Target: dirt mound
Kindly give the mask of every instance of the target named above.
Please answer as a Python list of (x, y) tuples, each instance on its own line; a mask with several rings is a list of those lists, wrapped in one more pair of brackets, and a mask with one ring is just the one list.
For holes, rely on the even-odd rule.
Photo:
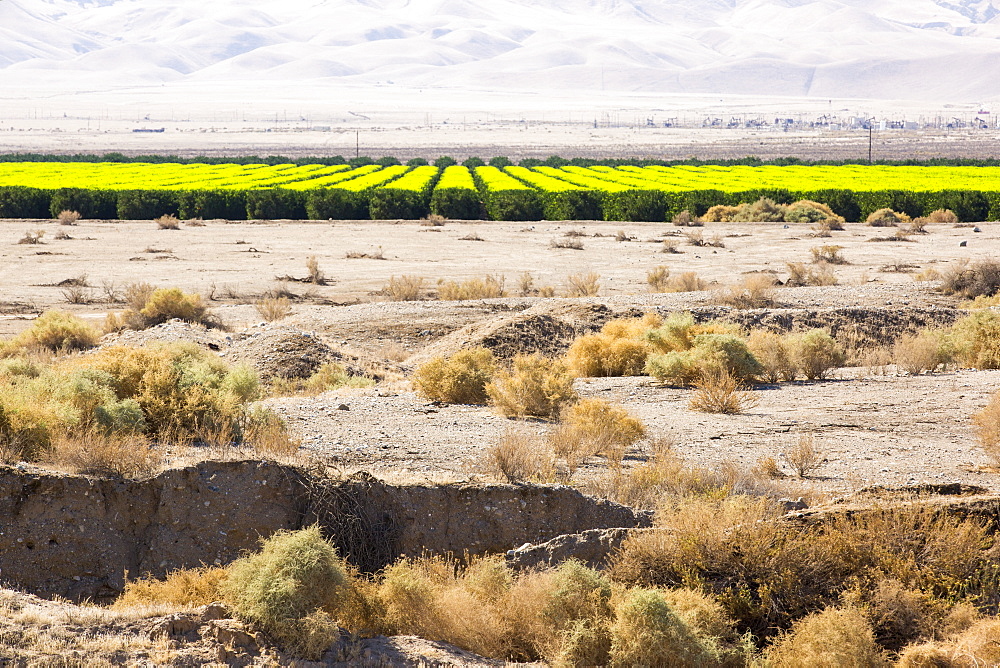
[(219, 330), (211, 329), (199, 324), (194, 324), (177, 319), (173, 319), (145, 330), (125, 330), (105, 335), (102, 340), (100, 348), (118, 345), (133, 347), (143, 347), (153, 343), (171, 343), (181, 341), (192, 342), (210, 350), (219, 351), (227, 342), (228, 336)]
[[(0, 645), (4, 660), (14, 661), (14, 665), (65, 665), (70, 655), (72, 665), (155, 665), (303, 666), (303, 662), (285, 654), (262, 634), (233, 618), (225, 606), (217, 603), (167, 614), (157, 614), (142, 610), (109, 610), (91, 606), (81, 607), (65, 601), (50, 601), (10, 590), (0, 590), (0, 605), (6, 614), (0, 616)], [(421, 666), (503, 666), (503, 662), (493, 661), (447, 644), (408, 636), (362, 638), (341, 630), (340, 638), (333, 642), (320, 661), (308, 665), (344, 667), (363, 666), (386, 668)]]
[[(464, 348), (483, 347), (493, 351), (496, 356), (502, 359), (509, 359), (518, 354), (540, 353), (547, 356), (558, 356), (564, 353), (574, 339), (578, 336), (596, 331), (612, 318), (623, 316), (613, 312), (607, 305), (596, 303), (581, 303), (577, 301), (548, 300), (539, 303), (523, 311), (492, 317), (466, 326), (440, 339), (406, 361), (407, 366), (415, 367), (437, 356), (449, 356)], [(629, 311), (628, 315), (642, 315), (637, 311)]]
[(124, 573), (162, 577), (171, 570), (205, 564), (226, 564), (258, 546), (259, 540), (281, 529), (296, 529), (319, 521), (344, 556), (367, 572), (381, 568), (403, 555), (417, 556), (425, 552), (464, 554), (504, 553), (512, 544), (544, 541), (559, 535), (595, 528), (645, 526), (649, 518), (620, 505), (587, 497), (571, 487), (522, 485), (391, 485), (362, 474), (341, 481), (296, 468), (260, 461), (203, 462), (195, 466), (167, 470), (150, 479), (137, 481), (101, 479), (0, 466), (0, 577), (9, 584), (40, 595), (106, 601), (116, 598), (124, 588)]
[(968, 312), (959, 309), (938, 307), (885, 306), (881, 307), (837, 307), (818, 309), (756, 309), (744, 310), (721, 307), (704, 307), (690, 309), (697, 320), (702, 321), (716, 318), (739, 324), (747, 328), (762, 328), (777, 332), (799, 331), (815, 328), (828, 328), (833, 336), (841, 340), (850, 338), (882, 344), (889, 344), (904, 333), (914, 332), (925, 327), (946, 327)]
[(342, 364), (350, 375), (368, 375), (360, 360), (336, 350), (322, 341), (316, 334), (288, 327), (262, 324), (250, 328), (232, 337), (220, 355), (231, 363), (245, 363), (257, 370), (263, 380), (274, 378), (308, 378), (323, 364), (334, 362)]

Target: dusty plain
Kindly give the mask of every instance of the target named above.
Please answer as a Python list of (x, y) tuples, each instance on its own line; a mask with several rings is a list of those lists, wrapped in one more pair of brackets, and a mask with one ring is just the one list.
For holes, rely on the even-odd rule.
[[(840, 494), (877, 484), (894, 486), (957, 481), (997, 489), (999, 480), (975, 442), (970, 418), (1000, 386), (1000, 372), (957, 369), (912, 377), (895, 368), (883, 352), (894, 334), (926, 324), (945, 323), (959, 301), (936, 292), (936, 282), (914, 280), (919, 272), (997, 256), (1000, 249), (999, 224), (928, 225), (928, 234), (908, 236), (906, 241), (872, 241), (892, 235), (894, 230), (854, 224), (821, 239), (806, 225), (712, 223), (694, 229), (654, 223), (448, 221), (441, 227), (413, 221), (205, 221), (205, 225), (163, 231), (150, 221), (81, 221), (72, 227), (41, 220), (0, 221), (0, 336), (14, 335), (46, 308), (63, 308), (98, 323), (118, 306), (106, 303), (107, 294), (137, 280), (203, 294), (228, 331), (167, 324), (145, 335), (126, 335), (122, 342), (190, 338), (240, 360), (242, 343), (272, 332), (303, 330), (385, 379), (373, 388), (267, 400), (288, 420), (306, 450), (346, 471), (367, 470), (381, 476), (438, 481), (482, 479), (480, 457), (512, 423), (483, 406), (433, 405), (413, 392), (406, 378), (420, 362), (475, 342), (485, 328), (535, 315), (571, 323), (575, 334), (593, 331), (611, 317), (698, 309), (721, 316), (735, 313), (721, 302), (725, 289), (749, 274), (765, 272), (785, 281), (788, 261), (810, 263), (812, 247), (836, 244), (847, 263), (834, 266), (839, 285), (774, 289), (774, 304), (754, 317), (790, 317), (796, 324), (818, 318), (855, 350), (851, 364), (824, 381), (786, 383), (758, 388), (759, 405), (740, 416), (697, 413), (687, 407), (690, 390), (658, 387), (647, 377), (577, 380), (579, 393), (619, 402), (645, 422), (653, 435), (670, 439), (677, 454), (693, 465), (718, 467), (726, 461), (748, 470), (762, 457), (775, 457), (780, 465), (801, 434), (812, 434), (828, 460), (808, 480), (787, 482), (790, 494)], [(508, 292), (516, 296), (520, 275), (530, 272), (536, 287), (553, 286), (557, 298), (520, 297), (452, 302), (435, 300), (437, 282), (493, 275), (505, 277)], [(645, 280), (647, 271), (661, 264), (676, 274), (692, 270), (710, 283), (705, 292), (650, 294)], [(277, 288), (296, 295), (292, 315), (276, 323), (264, 324), (252, 303)], [(423, 300), (391, 303), (382, 292), (390, 277), (423, 277)], [(599, 273), (601, 289), (597, 297), (561, 299), (569, 274)], [(528, 329), (519, 345), (526, 350), (564, 351), (572, 336)], [(304, 284), (306, 259), (315, 256), (326, 278), (325, 285)], [(602, 458), (593, 458), (577, 475), (582, 480), (602, 477), (607, 470)], [(648, 441), (629, 452), (625, 465), (635, 465), (648, 457)], [(27, 231), (44, 230), (39, 244), (18, 244)], [(553, 248), (553, 242), (579, 240), (583, 249)], [(698, 236), (719, 246), (691, 245)], [(524, 428), (543, 431), (545, 423), (525, 423)], [(664, 253), (664, 239), (678, 250)]]

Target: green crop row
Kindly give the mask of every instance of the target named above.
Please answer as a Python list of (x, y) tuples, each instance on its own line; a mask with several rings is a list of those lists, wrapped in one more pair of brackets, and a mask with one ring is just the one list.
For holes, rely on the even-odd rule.
[(169, 213), (183, 218), (270, 219), (414, 219), (431, 213), (455, 219), (664, 221), (685, 210), (699, 216), (714, 204), (736, 205), (766, 197), (783, 204), (804, 198), (822, 202), (849, 221), (863, 220), (870, 212), (886, 207), (918, 217), (940, 208), (952, 209), (962, 221), (1000, 220), (1000, 169), (992, 167), (792, 166), (600, 166), (460, 166), (351, 165), (119, 163), (25, 163), (0, 163), (0, 218), (45, 218), (73, 209), (86, 218), (148, 219)]

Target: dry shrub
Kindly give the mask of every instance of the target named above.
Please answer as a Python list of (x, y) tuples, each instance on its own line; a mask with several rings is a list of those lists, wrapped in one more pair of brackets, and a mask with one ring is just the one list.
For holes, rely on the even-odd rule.
[(61, 225), (71, 226), (77, 224), (81, 217), (79, 212), (71, 210), (62, 210), (57, 217), (57, 222)]
[(31, 327), (16, 336), (0, 350), (0, 356), (31, 348), (41, 348), (58, 352), (65, 352), (88, 349), (96, 345), (101, 333), (81, 319), (67, 312), (54, 310), (49, 310), (36, 318)]
[(837, 245), (822, 245), (810, 249), (813, 263), (842, 264), (848, 264), (847, 260), (839, 253), (844, 247)]
[(673, 451), (671, 441), (661, 438), (652, 438), (649, 445), (654, 454), (647, 461), (631, 468), (618, 470), (610, 469), (602, 476), (592, 477), (577, 484), (585, 493), (609, 499), (632, 507), (653, 510), (663, 503), (664, 499), (669, 497), (702, 496), (716, 499), (737, 494), (780, 497), (788, 494), (756, 469), (747, 470), (727, 461), (710, 468), (688, 465)]
[(783, 222), (785, 219), (785, 214), (787, 207), (779, 204), (769, 198), (763, 197), (753, 203), (743, 203), (739, 207), (732, 220), (739, 222)]
[(415, 387), (420, 394), (432, 400), (450, 403), (469, 404), (486, 404), (489, 398), (486, 389), (496, 372), (496, 363), (493, 353), (485, 348), (475, 348), (460, 351), (448, 358), (438, 357), (423, 365), (416, 370), (413, 381)]
[(884, 208), (875, 211), (868, 216), (865, 222), (869, 225), (875, 227), (891, 227), (909, 223), (911, 219), (907, 214), (894, 211), (888, 208)]
[(643, 332), (650, 327), (659, 325), (661, 321), (656, 315), (648, 315), (641, 319), (612, 320), (605, 324), (600, 333), (578, 337), (571, 345), (567, 353), (566, 360), (567, 366), (574, 375), (580, 377), (608, 377), (642, 375), (647, 356), (652, 350), (651, 346), (642, 339)]
[(120, 314), (109, 313), (105, 321), (105, 330), (114, 331), (125, 329), (146, 329), (175, 318), (208, 326), (216, 324), (199, 295), (184, 293), (180, 288), (166, 288), (154, 289), (147, 284), (132, 284), (126, 288), (125, 301), (128, 308)]
[(740, 210), (741, 207), (724, 205), (714, 205), (708, 209), (702, 218), (705, 222), (732, 222), (736, 220), (736, 216)]
[(790, 448), (784, 456), (799, 478), (804, 478), (817, 469), (826, 461), (824, 452), (816, 446), (815, 439), (812, 434), (800, 434), (795, 445)]
[(557, 416), (565, 403), (577, 400), (577, 395), (573, 388), (573, 378), (562, 361), (549, 359), (537, 354), (528, 356), (520, 355), (513, 358), (510, 370), (499, 371), (485, 389), (490, 401), (503, 416), (510, 417), (531, 416), (553, 418)]
[(695, 390), (689, 401), (689, 407), (693, 410), (710, 413), (737, 414), (757, 405), (758, 401), (756, 394), (746, 390), (743, 384), (724, 369), (715, 368), (704, 373), (694, 383)]
[(915, 334), (903, 334), (894, 344), (892, 351), (892, 358), (897, 366), (912, 375), (917, 375), (925, 371), (934, 371), (949, 361), (949, 357), (943, 332), (924, 330)]
[(990, 310), (978, 310), (952, 324), (947, 340), (949, 351), (961, 365), (981, 369), (1000, 369), (1000, 313)]
[(613, 565), (612, 574), (622, 582), (656, 586), (692, 586), (713, 594), (743, 628), (767, 635), (777, 628), (788, 628), (795, 619), (828, 605), (836, 605), (844, 593), (855, 589), (874, 590), (879, 581), (897, 579), (910, 589), (925, 592), (951, 606), (958, 591), (970, 601), (995, 591), (999, 578), (995, 567), (996, 540), (982, 519), (951, 516), (930, 505), (905, 505), (830, 516), (822, 523), (802, 527), (775, 520), (782, 509), (772, 502), (736, 497), (715, 500), (703, 497), (665, 502), (656, 518), (663, 531), (635, 532), (629, 536)]
[[(906, 645), (922, 638), (931, 638), (939, 635), (939, 630), (948, 625), (946, 620), (949, 615), (949, 604), (921, 591), (907, 587), (897, 579), (888, 578), (875, 583), (873, 588), (856, 588), (846, 592), (842, 598), (845, 604), (862, 612), (869, 622), (879, 645), (893, 651), (898, 651)], [(965, 606), (975, 608), (968, 604), (959, 604), (959, 609)]]
[(702, 279), (693, 271), (689, 271), (669, 278), (661, 292), (670, 293), (688, 292), (703, 291), (707, 289), (708, 283)]
[(568, 275), (566, 279), (566, 286), (565, 295), (570, 298), (581, 297), (597, 296), (600, 289), (600, 274), (595, 272), (580, 273)]
[(464, 570), (453, 560), (442, 557), (427, 557), (418, 559), (404, 559), (386, 568), (378, 585), (376, 595), (386, 633), (414, 635), (431, 640), (447, 642), (486, 656), (503, 656), (508, 645), (499, 603), (509, 589), (512, 576), (500, 558), (495, 557), (473, 560)]
[[(762, 373), (763, 368), (750, 351), (745, 341), (738, 335), (727, 333), (707, 333), (695, 335), (686, 349), (680, 346), (675, 350), (661, 354), (652, 354), (647, 359), (645, 371), (659, 382), (679, 386), (689, 385), (718, 372), (723, 372), (738, 384), (754, 381), (758, 375)], [(656, 337), (659, 330), (651, 330), (650, 335)], [(724, 384), (729, 381), (719, 380)]]
[(1000, 261), (988, 260), (982, 260), (970, 266), (964, 262), (946, 272), (942, 281), (941, 290), (947, 294), (957, 295), (967, 299), (972, 299), (982, 296), (993, 296), (1000, 292)]
[(718, 297), (719, 303), (736, 308), (744, 309), (765, 308), (775, 305), (774, 292), (775, 281), (774, 277), (767, 274), (753, 274), (747, 276), (737, 285), (728, 286)]
[(151, 475), (157, 471), (163, 460), (162, 452), (151, 447), (149, 439), (141, 434), (131, 433), (108, 434), (97, 432), (86, 432), (79, 434), (70, 434), (62, 435), (54, 439), (51, 452), (44, 458), (49, 462), (77, 473), (110, 477), (139, 478)]
[(648, 271), (646, 277), (646, 281), (649, 287), (649, 291), (655, 293), (661, 293), (666, 291), (666, 287), (670, 276), (670, 270), (667, 266), (660, 265)]
[(280, 320), (291, 314), (291, 301), (286, 297), (279, 297), (275, 298), (266, 298), (256, 301), (254, 304), (255, 309), (259, 315), (267, 321), (272, 322)]
[(825, 329), (814, 329), (807, 332), (789, 338), (791, 356), (798, 370), (810, 380), (826, 378), (830, 371), (843, 365), (846, 357), (842, 348)]
[(776, 383), (780, 381), (791, 381), (795, 379), (797, 369), (791, 357), (791, 353), (784, 337), (778, 334), (764, 330), (754, 330), (747, 339), (748, 348), (761, 365), (762, 369), (760, 376), (763, 380), (769, 383)]
[(325, 285), (326, 281), (324, 273), (320, 267), (316, 256), (309, 256), (306, 261), (307, 276), (306, 281), (307, 282), (318, 285)]
[(693, 215), (689, 210), (683, 210), (672, 217), (671, 222), (676, 226), (688, 226), (693, 227), (700, 226), (703, 224), (701, 220)]
[(312, 396), (342, 388), (367, 388), (375, 385), (375, 380), (366, 376), (350, 375), (342, 365), (332, 362), (321, 364), (308, 378), (273, 378), (268, 389), (271, 396), (307, 395)]
[(787, 206), (784, 213), (784, 221), (791, 223), (813, 223), (819, 229), (828, 233), (832, 230), (843, 230), (844, 218), (836, 214), (828, 205), (810, 200), (801, 200)]
[(43, 243), (41, 240), (46, 232), (41, 229), (33, 231), (29, 230), (16, 242), (20, 245), (35, 245)]
[(335, 620), (348, 598), (351, 584), (347, 569), (332, 545), (323, 538), (318, 525), (297, 531), (279, 531), (263, 542), (261, 551), (232, 563), (220, 587), (226, 602), (237, 616), (281, 641), (292, 653), (307, 659), (318, 659), (339, 635)]
[(959, 221), (958, 217), (951, 209), (937, 209), (929, 214), (927, 218), (929, 222), (941, 224), (957, 224)]
[(453, 301), (507, 297), (507, 293), (504, 289), (505, 277), (501, 275), (487, 275), (482, 278), (473, 278), (462, 282), (448, 281), (439, 281), (438, 286), (438, 298), (447, 301)]
[(576, 238), (570, 238), (566, 239), (554, 239), (550, 240), (549, 247), (553, 249), (564, 249), (583, 250), (584, 246), (583, 242)]
[(345, 255), (345, 259), (368, 259), (385, 260), (384, 251), (380, 245), (375, 251), (368, 252), (356, 251), (348, 251)]
[(398, 277), (392, 276), (383, 288), (381, 292), (391, 301), (416, 301), (420, 299), (425, 279), (417, 276), (402, 275)]
[(699, 668), (722, 665), (722, 656), (717, 641), (699, 634), (681, 619), (667, 602), (660, 591), (649, 589), (633, 589), (623, 595), (615, 609), (615, 620), (611, 626), (610, 666), (619, 667), (644, 666), (670, 666), (678, 668)]
[(683, 253), (678, 247), (680, 242), (676, 239), (663, 239), (660, 253), (677, 254)]
[(437, 227), (444, 226), (447, 218), (439, 214), (430, 214), (425, 218), (421, 218), (419, 223), (421, 226), (432, 227)]
[(175, 215), (170, 214), (166, 215), (163, 215), (155, 219), (154, 222), (158, 229), (167, 230), (178, 230), (180, 227), (180, 221)]
[(165, 604), (176, 606), (203, 606), (222, 599), (220, 588), (228, 573), (225, 568), (204, 566), (197, 568), (176, 570), (168, 574), (164, 580), (146, 579), (127, 581), (123, 592), (113, 605), (114, 608), (125, 609), (132, 607)]
[(1000, 466), (1000, 392), (992, 396), (988, 404), (980, 411), (973, 415), (976, 435), (980, 445), (995, 464)]
[(787, 287), (824, 286), (835, 285), (839, 282), (832, 269), (825, 262), (816, 267), (810, 267), (802, 263), (785, 263), (790, 275), (784, 283)]
[(538, 481), (551, 479), (554, 475), (554, 465), (546, 442), (533, 433), (510, 428), (502, 436), (498, 442), (485, 449), (482, 462), (486, 472), (497, 477), (501, 477), (511, 484), (531, 480)]
[(782, 636), (772, 645), (767, 654), (768, 665), (777, 668), (840, 668), (846, 666), (861, 668), (876, 668), (888, 665), (887, 657), (882, 649), (875, 642), (871, 626), (860, 612), (852, 608), (842, 609), (832, 607), (808, 616), (797, 622), (789, 633)]
[(619, 467), (627, 449), (646, 436), (646, 428), (644, 424), (621, 407), (600, 399), (590, 398), (580, 400), (564, 408), (561, 414), (560, 442), (566, 452), (580, 453), (584, 456), (599, 454), (604, 455), (614, 467)]
[(689, 244), (696, 247), (704, 247), (725, 248), (725, 244), (721, 235), (717, 234), (708, 239), (705, 239), (701, 231), (686, 232), (684, 236), (685, 236)]

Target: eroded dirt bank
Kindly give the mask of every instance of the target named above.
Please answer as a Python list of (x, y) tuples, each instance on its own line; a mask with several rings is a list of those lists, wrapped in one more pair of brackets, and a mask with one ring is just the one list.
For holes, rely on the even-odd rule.
[(0, 579), (4, 584), (39, 595), (108, 601), (120, 594), (127, 578), (147, 574), (161, 576), (174, 569), (231, 561), (276, 531), (321, 522), (346, 556), (362, 569), (374, 571), (402, 555), (448, 552), (478, 554), (504, 551), (526, 543), (596, 528), (645, 526), (649, 518), (616, 504), (587, 497), (568, 487), (493, 485), (390, 485), (363, 474), (344, 480), (332, 480), (292, 467), (261, 461), (208, 462), (163, 472), (150, 480), (135, 481), (100, 479), (4, 467), (0, 469)]

